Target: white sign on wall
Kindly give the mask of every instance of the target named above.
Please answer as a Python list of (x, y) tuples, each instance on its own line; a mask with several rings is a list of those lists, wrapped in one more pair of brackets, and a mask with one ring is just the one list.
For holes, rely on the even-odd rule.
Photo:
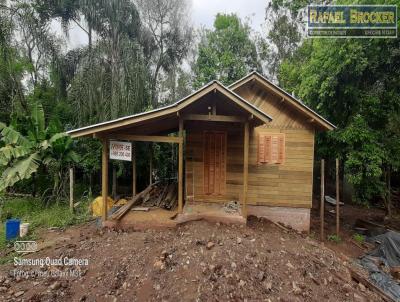
[(122, 160), (127, 161), (131, 161), (132, 157), (132, 145), (130, 142), (114, 141), (110, 141), (110, 159)]

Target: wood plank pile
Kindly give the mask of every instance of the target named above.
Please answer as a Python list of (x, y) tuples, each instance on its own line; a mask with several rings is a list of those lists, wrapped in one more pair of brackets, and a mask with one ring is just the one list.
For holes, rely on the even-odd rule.
[(147, 195), (153, 188), (153, 187), (157, 185), (157, 183), (154, 184), (149, 186), (146, 189), (139, 193), (135, 196), (126, 204), (113, 213), (109, 218), (113, 220), (119, 220), (134, 206), (141, 204), (143, 197)]
[(132, 198), (128, 203), (117, 210), (109, 217), (110, 219), (119, 220), (130, 210), (134, 207), (140, 206), (142, 211), (146, 207), (156, 207), (163, 208), (168, 210), (172, 210), (177, 207), (178, 199), (178, 186), (176, 182), (164, 183), (157, 182), (149, 186), (144, 190)]
[(143, 199), (142, 206), (149, 207), (157, 207), (166, 209), (171, 210), (176, 208), (178, 201), (178, 186), (176, 182), (169, 183), (160, 183), (155, 186), (145, 195)]

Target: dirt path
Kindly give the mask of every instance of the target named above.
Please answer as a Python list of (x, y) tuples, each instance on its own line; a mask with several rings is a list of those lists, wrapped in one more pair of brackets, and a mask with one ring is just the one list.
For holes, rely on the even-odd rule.
[[(311, 239), (293, 232), (288, 233), (268, 222), (251, 219), (247, 227), (219, 225), (200, 221), (191, 223), (172, 230), (156, 230), (133, 232), (100, 231), (92, 224), (70, 228), (63, 232), (47, 232), (42, 235), (45, 240), (54, 241), (54, 245), (24, 258), (64, 258), (88, 259), (89, 266), (51, 266), (42, 268), (42, 272), (58, 276), (24, 277), (13, 277), (11, 272), (15, 269), (27, 271), (38, 270), (37, 266), (19, 266), (9, 265), (0, 267), (0, 293), (1, 301), (245, 301), (381, 301), (376, 295), (351, 280), (350, 275), (343, 262), (332, 252)], [(83, 276), (70, 276), (69, 271)]]

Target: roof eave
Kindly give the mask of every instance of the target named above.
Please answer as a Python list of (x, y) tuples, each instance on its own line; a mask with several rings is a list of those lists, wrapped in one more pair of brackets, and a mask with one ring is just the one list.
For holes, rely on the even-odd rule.
[(335, 130), (337, 127), (310, 108), (302, 102), (294, 97), (283, 89), (276, 85), (271, 82), (262, 75), (256, 71), (252, 71), (251, 73), (231, 84), (227, 87), (232, 91), (247, 83), (252, 80), (256, 80), (266, 83), (270, 85), (281, 93), (283, 97), (291, 101), (295, 104), (300, 106), (307, 110), (310, 117), (314, 118), (316, 123), (325, 130)]

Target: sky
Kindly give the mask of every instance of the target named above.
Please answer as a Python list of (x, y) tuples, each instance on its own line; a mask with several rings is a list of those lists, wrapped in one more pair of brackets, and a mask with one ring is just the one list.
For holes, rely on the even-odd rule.
[[(242, 20), (248, 18), (249, 23), (254, 30), (261, 31), (261, 25), (264, 21), (265, 12), (265, 8), (267, 4), (267, 0), (185, 0), (191, 2), (191, 19), (194, 27), (199, 28), (204, 25), (207, 28), (212, 28), (215, 17), (217, 13), (237, 13)], [(71, 23), (69, 40), (68, 44), (68, 48), (73, 48), (87, 44), (87, 35), (75, 24)], [(54, 31), (61, 33), (61, 27), (58, 21), (53, 21), (52, 27)]]
[(252, 28), (259, 31), (261, 29), (260, 25), (264, 22), (266, 3), (267, 5), (267, 0), (192, 0), (192, 22), (197, 28), (204, 24), (208, 29), (212, 27), (216, 14), (220, 12), (225, 13), (236, 13), (243, 19), (249, 17)]

